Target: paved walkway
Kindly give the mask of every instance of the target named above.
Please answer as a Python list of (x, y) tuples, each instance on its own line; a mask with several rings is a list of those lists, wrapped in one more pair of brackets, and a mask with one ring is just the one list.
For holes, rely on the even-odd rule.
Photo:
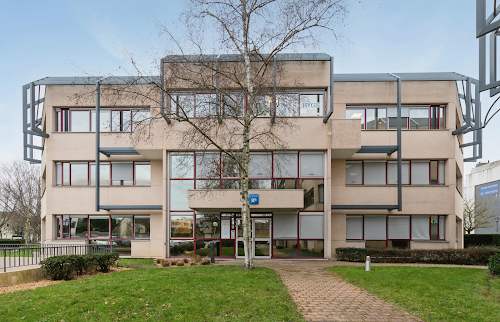
[[(383, 301), (377, 297), (369, 294), (365, 291), (344, 281), (324, 269), (328, 267), (333, 266), (334, 262), (325, 260), (321, 261), (281, 260), (255, 260), (254, 265), (258, 267), (265, 267), (274, 269), (283, 281), (300, 312), (307, 321), (423, 321), (394, 306)], [(232, 261), (222, 261), (217, 264), (223, 265), (243, 265), (243, 260), (236, 260)]]

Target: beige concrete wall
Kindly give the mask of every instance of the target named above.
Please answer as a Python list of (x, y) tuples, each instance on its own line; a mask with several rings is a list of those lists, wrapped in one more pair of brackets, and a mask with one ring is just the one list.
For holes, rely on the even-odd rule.
[(163, 238), (164, 232), (162, 224), (163, 219), (161, 214), (150, 214), (150, 225), (151, 229), (150, 234), (150, 240), (131, 240), (131, 257), (136, 258), (149, 258), (153, 257), (158, 258), (163, 258)]
[(42, 268), (30, 268), (28, 269), (24, 269), (16, 271), (6, 272), (0, 272), (0, 286), (4, 286), (15, 285), (28, 282), (37, 281), (41, 280), (43, 272)]

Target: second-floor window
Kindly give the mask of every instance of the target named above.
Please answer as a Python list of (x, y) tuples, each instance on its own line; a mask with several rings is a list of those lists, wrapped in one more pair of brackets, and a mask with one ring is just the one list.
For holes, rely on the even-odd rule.
[[(150, 116), (149, 108), (101, 108), (100, 113), (100, 132), (132, 132), (136, 123), (148, 119)], [(56, 111), (55, 128), (57, 132), (95, 132), (96, 128), (96, 118), (95, 109), (75, 108), (58, 108)]]
[[(151, 174), (150, 162), (100, 162), (100, 186), (129, 186), (133, 185), (144, 186), (150, 186)], [(95, 162), (56, 162), (56, 185), (61, 186), (86, 186), (95, 185)]]
[[(397, 106), (348, 106), (346, 109), (346, 119), (360, 119), (362, 130), (374, 130), (397, 129)], [(402, 106), (401, 111), (402, 129), (418, 130), (429, 129), (445, 129), (445, 106), (439, 106)]]

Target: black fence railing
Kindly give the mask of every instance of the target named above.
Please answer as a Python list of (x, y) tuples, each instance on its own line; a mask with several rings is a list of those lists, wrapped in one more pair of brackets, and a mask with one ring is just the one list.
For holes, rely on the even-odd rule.
[(62, 244), (52, 245), (47, 244), (41, 245), (37, 244), (19, 245), (8, 244), (4, 245), (0, 245), (0, 268), (4, 273), (9, 268), (19, 267), (33, 265), (38, 265), (40, 261), (53, 256), (64, 255), (79, 255), (101, 253), (111, 253), (113, 250), (113, 245), (97, 245), (93, 244), (77, 245), (60, 245)]

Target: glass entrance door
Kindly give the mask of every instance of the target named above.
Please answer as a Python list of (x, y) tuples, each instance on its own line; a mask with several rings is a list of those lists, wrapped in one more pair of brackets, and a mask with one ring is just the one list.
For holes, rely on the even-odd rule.
[[(271, 218), (251, 218), (251, 230), (252, 250), (254, 258), (271, 258)], [(236, 257), (240, 258), (244, 258), (243, 236), (243, 232), (242, 219), (238, 217), (237, 222), (237, 252)]]

